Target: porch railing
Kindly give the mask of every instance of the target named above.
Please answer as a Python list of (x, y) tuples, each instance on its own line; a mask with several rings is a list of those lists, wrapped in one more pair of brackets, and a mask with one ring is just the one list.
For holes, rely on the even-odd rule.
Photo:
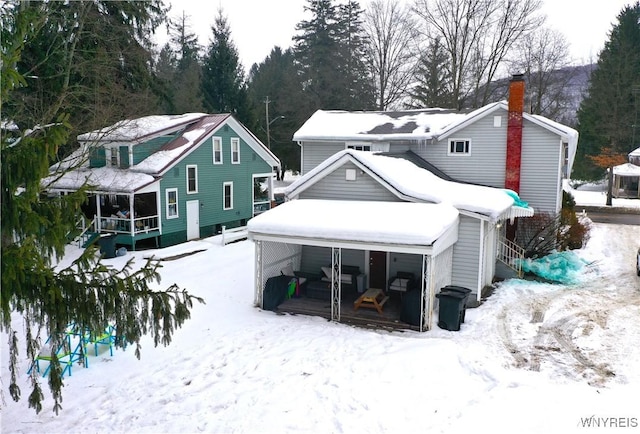
[(271, 202), (267, 200), (268, 201), (262, 201), (254, 202), (254, 203), (253, 207), (254, 211), (253, 215), (255, 216), (267, 211), (271, 208)]
[(116, 233), (136, 235), (139, 234), (157, 230), (159, 229), (159, 218), (157, 214), (153, 216), (141, 217), (131, 219), (115, 217), (101, 217), (100, 219), (96, 219), (98, 227), (98, 232), (107, 233)]
[(522, 264), (524, 260), (524, 249), (515, 243), (505, 238), (498, 240), (498, 250), (497, 259), (512, 269), (517, 273), (518, 277), (522, 277)]
[(94, 230), (94, 221), (88, 221), (88, 219), (81, 215), (76, 223), (77, 230), (80, 230), (80, 234), (74, 239), (74, 243), (78, 244), (78, 247), (82, 247), (88, 242), (92, 235)]

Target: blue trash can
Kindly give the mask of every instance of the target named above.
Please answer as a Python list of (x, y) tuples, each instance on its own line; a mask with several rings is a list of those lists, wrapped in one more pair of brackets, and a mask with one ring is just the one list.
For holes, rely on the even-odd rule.
[(116, 258), (116, 234), (103, 234), (99, 239), (100, 252), (106, 260), (107, 259)]

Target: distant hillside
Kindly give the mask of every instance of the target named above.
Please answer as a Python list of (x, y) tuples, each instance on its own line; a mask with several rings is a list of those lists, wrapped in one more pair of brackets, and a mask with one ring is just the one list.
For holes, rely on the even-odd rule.
[[(577, 112), (584, 96), (587, 92), (591, 73), (596, 68), (597, 64), (588, 64), (568, 67), (554, 71), (547, 82), (548, 86), (540, 104), (542, 110), (539, 114), (553, 120), (569, 126), (575, 127), (577, 123)], [(525, 75), (525, 108), (526, 112), (532, 112), (532, 100), (537, 94), (537, 75), (532, 75), (529, 80)], [(492, 83), (491, 96), (490, 101), (508, 100), (509, 77)], [(472, 101), (473, 95), (467, 100)]]

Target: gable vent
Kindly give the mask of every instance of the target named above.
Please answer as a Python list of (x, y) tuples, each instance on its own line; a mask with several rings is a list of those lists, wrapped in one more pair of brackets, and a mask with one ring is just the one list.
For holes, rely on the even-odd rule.
[(228, 125), (224, 125), (223, 129), (226, 133), (227, 131), (228, 133), (229, 127)]
[(174, 177), (178, 177), (180, 176), (180, 172), (179, 167), (175, 167), (173, 171), (174, 173)]

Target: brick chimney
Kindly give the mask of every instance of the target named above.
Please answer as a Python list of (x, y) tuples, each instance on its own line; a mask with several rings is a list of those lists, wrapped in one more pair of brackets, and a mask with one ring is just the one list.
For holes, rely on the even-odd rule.
[(524, 98), (524, 94), (525, 82), (522, 74), (514, 74), (510, 82), (509, 92), (508, 109), (507, 141), (506, 148), (505, 187), (518, 193), (520, 188), (520, 176), (521, 160)]

